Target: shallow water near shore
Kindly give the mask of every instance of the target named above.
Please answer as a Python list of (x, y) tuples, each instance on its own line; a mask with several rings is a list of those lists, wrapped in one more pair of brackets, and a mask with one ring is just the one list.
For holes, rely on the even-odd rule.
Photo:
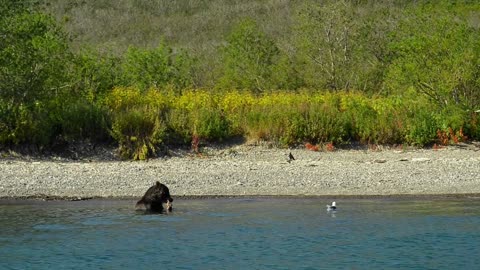
[(134, 200), (95, 200), (74, 202), (60, 201), (0, 201), (0, 269), (229, 269), (449, 269), (455, 267), (459, 269), (474, 269), (480, 265), (480, 199), (467, 199), (403, 200), (395, 199), (337, 199), (338, 212), (326, 212), (327, 200), (318, 198), (267, 198), (236, 198), (232, 199), (178, 199), (174, 201), (174, 211), (167, 214), (147, 215), (133, 210)]

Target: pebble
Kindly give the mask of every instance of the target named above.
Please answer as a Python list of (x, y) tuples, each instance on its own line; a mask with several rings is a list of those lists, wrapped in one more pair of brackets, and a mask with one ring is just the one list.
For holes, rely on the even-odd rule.
[[(446, 149), (441, 151), (427, 150), (400, 151), (386, 150), (381, 151), (339, 150), (332, 152), (316, 152), (303, 149), (274, 149), (258, 147), (233, 146), (230, 151), (236, 153), (234, 160), (228, 155), (222, 155), (220, 151), (209, 150), (208, 156), (196, 157), (189, 156), (153, 159), (148, 162), (109, 161), (98, 161), (86, 162), (70, 160), (56, 160), (28, 161), (20, 159), (0, 159), (0, 197), (61, 197), (75, 199), (98, 197), (139, 197), (157, 180), (170, 187), (171, 195), (175, 196), (268, 195), (314, 196), (319, 195), (367, 195), (476, 193), (480, 194), (480, 179), (479, 152), (468, 149)], [(291, 151), (295, 158), (295, 162), (285, 163), (285, 156)], [(411, 161), (409, 163), (392, 161)], [(375, 164), (382, 163), (381, 167)]]

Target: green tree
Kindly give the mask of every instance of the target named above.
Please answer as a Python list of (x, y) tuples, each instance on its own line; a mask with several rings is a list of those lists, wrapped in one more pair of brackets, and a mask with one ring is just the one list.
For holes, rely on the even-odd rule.
[(48, 143), (51, 137), (57, 130), (52, 123), (57, 116), (52, 108), (64, 93), (70, 90), (69, 75), (71, 55), (68, 48), (67, 38), (51, 16), (37, 12), (28, 5), (18, 7), (12, 10), (4, 9), (10, 5), (1, 2), (0, 33), (1, 40), (0, 45), (0, 124), (1, 128), (0, 135), (0, 142), (17, 143), (28, 141), (41, 144)]
[(161, 42), (158, 47), (151, 49), (142, 49), (135, 47), (131, 47), (127, 50), (122, 67), (123, 71), (123, 84), (126, 86), (137, 86), (143, 89), (151, 87), (163, 87), (167, 85), (173, 85), (179, 88), (184, 88), (193, 85), (193, 77), (192, 73), (195, 60), (188, 56), (186, 52), (182, 51), (175, 51), (164, 42)]
[(68, 68), (67, 63), (71, 58), (68, 48), (67, 39), (63, 33), (56, 25), (54, 19), (47, 15), (39, 13), (22, 13), (1, 20), (0, 36), (4, 37), (0, 47), (0, 86), (2, 98), (16, 104), (27, 103), (55, 95), (64, 87), (67, 80)]
[(390, 46), (391, 54), (393, 58), (387, 72), (386, 85), (391, 93), (400, 94), (407, 89), (412, 89), (419, 93), (428, 97), (442, 108), (452, 105), (461, 105), (471, 109), (480, 104), (478, 89), (479, 76), (478, 67), (479, 59), (478, 30), (470, 26), (463, 16), (448, 8), (440, 8), (434, 5), (427, 5), (419, 9), (411, 9), (405, 15), (398, 28), (393, 34)]
[(234, 27), (227, 37), (227, 45), (222, 49), (224, 75), (220, 80), (221, 87), (226, 88), (249, 89), (257, 92), (261, 92), (271, 87), (271, 78), (274, 66), (279, 55), (279, 51), (273, 40), (269, 38), (261, 31), (253, 20), (244, 20)]
[(24, 12), (33, 10), (39, 5), (39, 1), (37, 0), (31, 0), (27, 1), (23, 0), (0, 0), (0, 14), (2, 15), (2, 19), (6, 19), (4, 18), (15, 15)]
[(399, 19), (402, 15), (402, 10), (406, 7), (398, 6), (402, 3), (394, 3), (386, 4), (376, 0), (371, 3), (357, 6), (357, 13), (361, 14), (361, 23), (358, 29), (358, 38), (356, 42), (358, 49), (358, 53), (361, 57), (355, 67), (355, 71), (358, 75), (358, 80), (355, 85), (356, 90), (360, 90), (367, 93), (372, 94), (382, 93), (384, 89), (383, 84), (385, 79), (387, 68), (391, 60), (391, 52), (389, 49), (389, 45), (391, 33), (397, 28)]
[(320, 4), (308, 3), (298, 12), (296, 29), (299, 54), (305, 65), (305, 76), (308, 84), (335, 90), (340, 89), (350, 89), (356, 78), (357, 71), (354, 66), (358, 63), (357, 43), (358, 25), (354, 19), (354, 8), (350, 1), (341, 1), (331, 1)]
[(114, 86), (120, 84), (121, 78), (121, 58), (116, 56), (109, 52), (101, 53), (91, 49), (84, 49), (78, 53), (75, 58), (76, 69), (75, 76), (76, 87), (82, 94), (85, 98), (93, 102), (103, 98), (108, 91), (112, 90)]

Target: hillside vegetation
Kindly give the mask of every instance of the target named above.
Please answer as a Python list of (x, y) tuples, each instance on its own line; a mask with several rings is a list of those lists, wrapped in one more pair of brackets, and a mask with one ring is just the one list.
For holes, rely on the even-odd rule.
[(0, 91), (0, 146), (34, 145), (41, 149), (85, 140), (97, 143), (116, 142), (125, 158), (143, 159), (157, 155), (165, 145), (197, 145), (199, 140), (222, 141), (235, 137), (273, 141), (282, 146), (305, 144), (317, 149), (316, 145), (337, 145), (350, 143), (427, 145), (455, 143), (466, 139), (480, 139), (480, 45), (479, 41), (480, 5), (475, 1), (375, 1), (371, 0), (313, 1), (258, 0), (254, 1), (186, 0), (82, 0), (0, 0)]

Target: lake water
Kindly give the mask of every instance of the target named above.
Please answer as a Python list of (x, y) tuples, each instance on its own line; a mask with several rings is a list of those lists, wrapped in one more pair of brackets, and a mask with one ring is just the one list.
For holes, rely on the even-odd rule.
[(318, 198), (300, 199), (270, 199), (230, 199), (174, 200), (174, 212), (167, 214), (147, 215), (133, 211), (134, 201), (124, 200), (97, 200), (73, 202), (0, 201), (0, 269), (453, 269), (480, 269), (480, 199), (422, 200), (417, 201), (388, 199), (337, 199), (338, 212), (330, 213), (326, 211), (327, 200)]

